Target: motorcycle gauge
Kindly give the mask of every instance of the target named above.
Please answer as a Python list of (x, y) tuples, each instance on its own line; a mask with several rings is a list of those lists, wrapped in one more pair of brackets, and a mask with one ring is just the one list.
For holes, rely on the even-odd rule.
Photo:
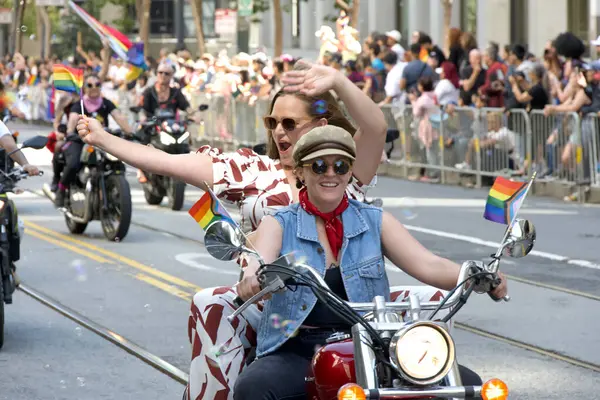
[(428, 321), (422, 321), (408, 326), (395, 333), (390, 344), (390, 357), (393, 365), (397, 367), (404, 379), (416, 385), (430, 385), (439, 381), (450, 371), (455, 358), (455, 352), (453, 340), (446, 330), (440, 326)]

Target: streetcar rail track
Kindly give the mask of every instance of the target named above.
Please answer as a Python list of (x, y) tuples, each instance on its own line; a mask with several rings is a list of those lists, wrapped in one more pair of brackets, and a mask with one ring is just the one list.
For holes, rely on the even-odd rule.
[(188, 374), (130, 340), (107, 328), (95, 322), (76, 311), (43, 293), (21, 282), (17, 289), (43, 305), (53, 310), (83, 327), (116, 346), (167, 376), (183, 385), (187, 385), (189, 378)]

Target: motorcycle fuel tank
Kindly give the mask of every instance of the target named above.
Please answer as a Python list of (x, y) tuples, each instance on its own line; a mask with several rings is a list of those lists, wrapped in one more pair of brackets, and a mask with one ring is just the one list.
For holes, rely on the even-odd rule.
[(337, 400), (337, 395), (338, 391), (344, 384), (356, 382), (354, 359), (354, 349), (352, 339), (345, 340), (328, 344), (322, 347), (318, 350), (313, 358), (307, 379), (307, 392), (309, 400)]

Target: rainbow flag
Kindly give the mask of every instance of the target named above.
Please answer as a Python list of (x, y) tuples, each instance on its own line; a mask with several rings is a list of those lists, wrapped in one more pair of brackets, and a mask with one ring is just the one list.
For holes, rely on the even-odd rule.
[(29, 86), (33, 86), (39, 83), (39, 79), (37, 75), (30, 75), (29, 79), (27, 81), (27, 85)]
[(204, 231), (213, 223), (217, 221), (225, 221), (235, 225), (235, 223), (229, 214), (218, 199), (210, 189), (192, 206), (192, 207), (188, 212), (200, 226)]
[(489, 193), (486, 204), (484, 214), (484, 218), (493, 222), (509, 225), (519, 210), (527, 192), (528, 182), (514, 182), (502, 177), (497, 177)]
[(72, 68), (61, 64), (54, 64), (53, 69), (53, 84), (55, 89), (75, 93), (80, 93), (83, 87), (84, 75), (83, 69)]

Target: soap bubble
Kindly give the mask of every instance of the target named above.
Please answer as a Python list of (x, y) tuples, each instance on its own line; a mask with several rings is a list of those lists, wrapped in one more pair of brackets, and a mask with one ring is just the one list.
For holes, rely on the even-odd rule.
[(282, 328), (281, 327), (281, 319), (279, 315), (277, 314), (271, 314), (269, 318), (271, 325), (276, 329)]
[(327, 109), (327, 103), (323, 100), (318, 100), (313, 103), (312, 108), (313, 113), (319, 115), (326, 113)]
[(45, 364), (44, 367), (45, 370), (49, 370), (51, 368), (50, 364)]
[(66, 381), (64, 380), (60, 380), (59, 384), (61, 389), (66, 389), (67, 387)]
[(145, 308), (147, 312), (152, 312), (152, 309), (150, 304), (145, 304), (144, 307)]
[(297, 325), (294, 321), (288, 320), (286, 320), (282, 322), (281, 326), (281, 330), (284, 335), (289, 338), (295, 337), (298, 332), (297, 331)]
[(27, 31), (27, 27), (24, 25), (22, 25), (20, 29), (22, 31), (20, 32), (25, 32)]
[(87, 274), (85, 269), (83, 265), (84, 263), (81, 259), (76, 259), (71, 262), (71, 266), (75, 269), (77, 277), (76, 279), (81, 282), (83, 282), (87, 280)]
[(76, 327), (75, 330), (76, 335), (79, 337), (83, 336), (82, 335), (82, 328), (80, 327)]
[(85, 379), (82, 377), (77, 377), (78, 386), (80, 387), (84, 387), (85, 385)]
[(416, 211), (416, 201), (409, 197), (404, 197), (400, 199), (399, 207), (402, 213), (403, 218), (407, 220), (412, 220), (417, 218), (418, 214)]

